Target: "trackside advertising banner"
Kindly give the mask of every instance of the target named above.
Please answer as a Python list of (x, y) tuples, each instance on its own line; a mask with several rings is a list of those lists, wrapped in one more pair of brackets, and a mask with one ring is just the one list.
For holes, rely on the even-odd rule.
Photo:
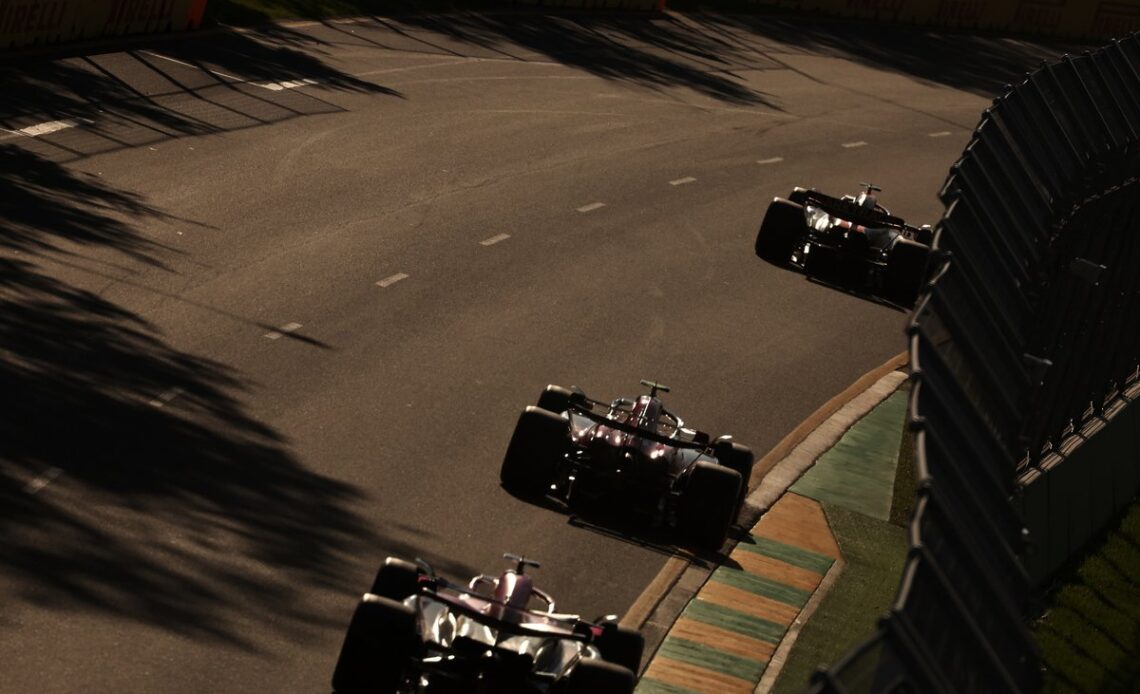
[(1140, 30), (1140, 0), (749, 0), (730, 2), (711, 1), (702, 3), (710, 7), (752, 6), (864, 19), (871, 19), (931, 26), (1027, 33), (1094, 39), (1121, 37)]
[(0, 0), (0, 49), (47, 44), (86, 39), (193, 29), (200, 26), (205, 7), (205, 0)]

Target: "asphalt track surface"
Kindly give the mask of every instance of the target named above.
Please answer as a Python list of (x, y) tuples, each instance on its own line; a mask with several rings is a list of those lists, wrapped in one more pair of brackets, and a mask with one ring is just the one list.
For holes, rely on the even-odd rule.
[(868, 179), (884, 187), (883, 202), (913, 223), (935, 221), (941, 209), (934, 195), (993, 93), (1052, 49), (1009, 40), (752, 19), (511, 14), (307, 24), (156, 44), (131, 51), (26, 62), (0, 71), (0, 300), (0, 380), (5, 412), (0, 428), (0, 689), (7, 691), (322, 691), (326, 686), (354, 602), (384, 555), (422, 556), (454, 579), (500, 568), (502, 551), (522, 552), (545, 562), (537, 575), (563, 608), (592, 616), (626, 610), (668, 557), (668, 549), (572, 523), (565, 514), (515, 500), (498, 487), (497, 469), (518, 413), (549, 382), (579, 385), (600, 399), (636, 393), (640, 377), (669, 383), (673, 410), (714, 436), (728, 431), (761, 454), (829, 397), (901, 349), (904, 313), (764, 264), (751, 253), (754, 233), (767, 201), (799, 184), (843, 194)]

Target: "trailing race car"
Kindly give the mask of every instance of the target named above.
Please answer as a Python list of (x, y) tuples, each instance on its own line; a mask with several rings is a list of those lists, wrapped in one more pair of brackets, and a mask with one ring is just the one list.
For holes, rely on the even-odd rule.
[(540, 565), (528, 558), (507, 554), (514, 566), (498, 576), (478, 575), (463, 586), (449, 583), (423, 561), (413, 563), (389, 557), (380, 568), (368, 593), (363, 596), (352, 617), (333, 675), (333, 690), (340, 694), (367, 694), (398, 692), (561, 694), (632, 693), (644, 646), (640, 632), (620, 626), (612, 615), (588, 623), (575, 615), (557, 613), (553, 598), (535, 586), (524, 569)]
[(870, 184), (861, 184), (866, 189), (857, 196), (832, 197), (817, 191), (796, 187), (787, 200), (777, 196), (770, 204), (756, 237), (755, 250), (758, 257), (780, 266), (792, 266), (810, 276), (826, 281), (859, 288), (903, 306), (912, 306), (927, 276), (933, 233), (930, 226), (915, 227), (894, 216), (879, 203), (875, 194), (882, 189)]
[(711, 441), (708, 434), (687, 428), (682, 420), (666, 408), (657, 393), (670, 391), (665, 385), (643, 380), (650, 392), (635, 399), (619, 398), (607, 404), (587, 397), (580, 389), (548, 385), (535, 406), (527, 406), (520, 416), (501, 467), (501, 482), (508, 491), (523, 498), (551, 496), (571, 507), (586, 506), (592, 501), (613, 501), (622, 508), (647, 514), (653, 526), (678, 529), (703, 549), (719, 549), (742, 506), (754, 459), (751, 450), (726, 436)]

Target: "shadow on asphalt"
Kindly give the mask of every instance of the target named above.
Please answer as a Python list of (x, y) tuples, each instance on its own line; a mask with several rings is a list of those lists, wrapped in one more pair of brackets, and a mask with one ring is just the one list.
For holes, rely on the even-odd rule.
[[(1005, 84), (1017, 81), (1044, 59), (1056, 57), (1064, 52), (1084, 50), (1087, 46), (1057, 41), (1031, 41), (933, 28), (904, 26), (873, 22), (810, 20), (779, 15), (694, 13), (689, 16), (694, 30), (737, 51), (755, 50), (766, 54), (771, 41), (784, 45), (775, 52), (797, 52), (838, 58), (983, 96), (994, 96), (1001, 92)], [(848, 85), (857, 91), (858, 84)]]
[[(779, 110), (779, 102), (746, 86), (739, 73), (789, 69), (786, 55), (798, 53), (833, 57), (986, 96), (998, 94), (1006, 83), (1015, 81), (1042, 60), (1068, 50), (1084, 49), (1075, 44), (1043, 43), (871, 23), (794, 19), (784, 15), (695, 13), (643, 14), (620, 13), (454, 13), (403, 16), (396, 19), (372, 18), (381, 28), (419, 38), (426, 46), (439, 37), (450, 41), (440, 52), (471, 54), (462, 47), (492, 49), (512, 58), (521, 50), (609, 79), (622, 80), (654, 88), (686, 87), (708, 97), (738, 105), (761, 105)], [(859, 92), (859, 84), (837, 85)]]
[[(568, 505), (549, 496), (535, 497), (522, 496), (501, 486), (503, 492), (518, 500), (533, 506), (557, 513), (566, 517), (568, 525), (611, 538), (618, 541), (665, 556), (681, 558), (703, 568), (714, 565), (724, 560), (723, 554), (689, 546), (683, 542), (684, 538), (674, 529), (651, 526), (647, 519), (631, 512), (619, 504), (615, 507), (598, 506), (571, 509)], [(730, 530), (730, 537), (735, 539), (738, 528), (734, 525)]]
[[(74, 126), (54, 133), (18, 139), (23, 147), (53, 161), (70, 161), (96, 154), (155, 144), (175, 138), (220, 133), (271, 124), (299, 117), (344, 111), (322, 95), (337, 91), (400, 97), (398, 92), (351, 76), (333, 68), (312, 54), (293, 49), (283, 37), (289, 30), (275, 28), (262, 39), (252, 33), (224, 32), (184, 39), (164, 41), (120, 52), (71, 55), (59, 54), (52, 58), (23, 58), (0, 69), (0, 92), (5, 95), (0, 111), (0, 139), (45, 122), (68, 121)], [(308, 80), (312, 85), (305, 89), (281, 88), (276, 85)]]
[(395, 20), (373, 18), (376, 22), (393, 31), (417, 35), (426, 41), (433, 34), (461, 44), (496, 50), (505, 56), (514, 57), (519, 48), (567, 66), (581, 69), (603, 78), (630, 82), (655, 89), (686, 87), (698, 93), (727, 103), (777, 108), (776, 103), (765, 95), (744, 85), (732, 70), (770, 69), (777, 66), (767, 57), (726, 44), (715, 37), (692, 31), (688, 24), (668, 16), (593, 13), (548, 15), (525, 13), (454, 13), (442, 15), (408, 15)]
[[(9, 606), (21, 601), (60, 611), (83, 610), (151, 624), (196, 638), (218, 639), (250, 650), (258, 647), (244, 636), (271, 630), (299, 639), (322, 625), (343, 629), (313, 602), (323, 589), (343, 596), (347, 606), (364, 588), (384, 555), (421, 556), (409, 527), (371, 528), (354, 509), (361, 504), (382, 504), (385, 499), (363, 498), (355, 488), (307, 469), (281, 434), (252, 415), (242, 403), (252, 385), (224, 364), (175, 349), (145, 320), (97, 294), (49, 276), (39, 263), (67, 259), (66, 246), (102, 246), (159, 266), (162, 250), (134, 228), (164, 215), (142, 199), (10, 145), (0, 144), (0, 387), (5, 405), (0, 422), (0, 576)], [(474, 573), (469, 567), (428, 555), (440, 569), (459, 575)]]
[[(662, 91), (682, 87), (724, 103), (780, 109), (779, 101), (749, 85), (764, 84), (751, 73), (782, 70), (800, 71), (790, 57), (796, 54), (834, 57), (978, 94), (993, 95), (1044, 58), (1060, 53), (1065, 46), (862, 23), (803, 21), (763, 14), (721, 14), (547, 13), (531, 12), (489, 12), (413, 13), (394, 18), (374, 16), (352, 24), (330, 21), (304, 26), (267, 25), (257, 30), (219, 32), (158, 42), (122, 52), (22, 60), (0, 72), (0, 127), (11, 133), (49, 121), (71, 120), (76, 127), (20, 141), (26, 148), (54, 161), (68, 161), (103, 152), (154, 144), (174, 138), (240, 130), (295, 118), (345, 110), (324, 96), (337, 91), (404, 98), (398, 91), (352, 76), (331, 66), (327, 58), (338, 47), (524, 61), (549, 60), (602, 77)], [(817, 70), (802, 77), (869, 97), (858, 83), (821, 79)], [(310, 80), (305, 89), (277, 88), (279, 84)], [(376, 3), (359, 2), (349, 7), (370, 8)]]

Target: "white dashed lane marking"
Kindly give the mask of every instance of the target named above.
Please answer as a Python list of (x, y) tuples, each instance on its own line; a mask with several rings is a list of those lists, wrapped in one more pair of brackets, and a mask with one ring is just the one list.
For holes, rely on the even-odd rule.
[(293, 332), (303, 327), (301, 323), (289, 323), (282, 326), (276, 330), (265, 334), (264, 337), (271, 340), (276, 340), (284, 336), (284, 334)]
[(480, 241), (480, 245), (487, 246), (493, 245), (510, 238), (508, 234), (503, 233)]
[(375, 283), (378, 287), (384, 288), (389, 286), (409, 277), (406, 273), (397, 273), (381, 280)]
[(149, 51), (139, 51), (146, 55), (180, 65), (194, 69), (202, 70), (208, 73), (227, 79), (240, 82), (245, 80), (241, 78), (218, 71), (189, 63), (173, 58)]
[(309, 78), (304, 79), (280, 82), (264, 83), (254, 83), (258, 86), (273, 91), (280, 91), (288, 89), (292, 89), (319, 84), (319, 80)]
[(941, 131), (929, 133), (928, 137), (935, 138), (945, 137), (952, 134), (950, 131)]
[(179, 396), (184, 392), (182, 388), (174, 388), (153, 399), (148, 404), (156, 408), (161, 408)]
[(756, 164), (757, 163), (763, 165), (771, 164), (776, 163), (783, 161), (783, 157), (772, 157), (767, 159), (757, 160)]
[(691, 177), (683, 177), (685, 178), (676, 179), (669, 182), (671, 186), (677, 186), (694, 182), (698, 179)]
[(864, 141), (858, 141), (852, 142), (842, 144), (842, 148), (857, 148), (867, 146), (868, 143)]
[(605, 206), (605, 203), (599, 202), (595, 202), (578, 208), (577, 209), (578, 212), (585, 213), (593, 211), (601, 208)]
[(56, 467), (51, 467), (43, 474), (29, 482), (24, 488), (25, 492), (32, 495), (36, 494), (62, 474), (62, 470)]
[(80, 120), (76, 119), (65, 119), (41, 123), (16, 130), (9, 130), (8, 132), (14, 135), (21, 135), (29, 137), (36, 137), (75, 127), (80, 124)]

